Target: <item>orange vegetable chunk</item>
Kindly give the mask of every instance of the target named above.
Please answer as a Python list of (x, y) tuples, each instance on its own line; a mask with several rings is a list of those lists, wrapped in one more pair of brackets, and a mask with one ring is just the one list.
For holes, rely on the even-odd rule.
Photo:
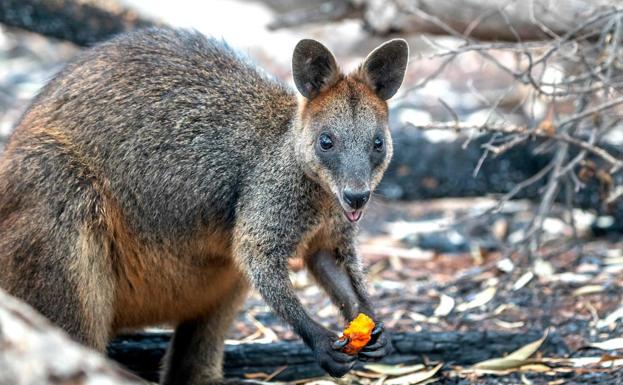
[(349, 341), (342, 351), (350, 355), (354, 355), (356, 354), (367, 345), (371, 338), (371, 333), (375, 326), (374, 322), (370, 317), (360, 312), (357, 317), (352, 321), (344, 331), (341, 340), (348, 338)]

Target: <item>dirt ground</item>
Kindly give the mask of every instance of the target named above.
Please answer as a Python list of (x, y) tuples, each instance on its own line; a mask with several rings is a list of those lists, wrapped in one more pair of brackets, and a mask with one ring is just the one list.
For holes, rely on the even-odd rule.
[[(623, 369), (616, 350), (591, 349), (590, 344), (620, 338), (623, 327), (623, 252), (623, 244), (617, 234), (606, 234), (596, 238), (589, 230), (574, 242), (566, 229), (552, 219), (548, 259), (536, 262), (521, 254), (500, 248), (496, 242), (513, 238), (513, 229), (532, 208), (529, 202), (518, 202), (514, 208), (497, 217), (470, 221), (461, 219), (476, 207), (487, 205), (487, 198), (473, 199), (450, 199), (413, 203), (377, 201), (363, 220), (360, 249), (369, 271), (370, 282), (379, 315), (390, 331), (443, 331), (500, 330), (517, 332), (538, 330), (548, 334), (548, 338), (561, 338), (566, 349), (557, 352), (537, 353), (532, 358), (553, 359), (595, 357), (610, 361), (614, 368), (581, 365), (575, 368), (551, 366), (547, 368), (537, 366), (486, 375), (450, 365), (444, 366), (436, 377), (441, 384), (563, 384), (622, 383)], [(247, 302), (229, 335), (229, 339), (249, 341), (267, 341), (297, 338), (292, 331), (275, 317), (255, 293)], [(344, 326), (328, 299), (313, 283), (297, 261), (293, 261), (293, 281), (305, 306), (326, 325), (340, 331)], [(429, 231), (444, 222), (458, 222), (440, 231)], [(355, 376), (343, 381), (368, 382), (372, 380)]]

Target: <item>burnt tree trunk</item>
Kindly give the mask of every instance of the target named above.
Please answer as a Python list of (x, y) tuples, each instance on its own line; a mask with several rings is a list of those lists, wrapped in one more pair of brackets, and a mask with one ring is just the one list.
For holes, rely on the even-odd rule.
[[(496, 157), (490, 157), (484, 162), (477, 175), (473, 174), (484, 151), (482, 146), (489, 141), (490, 135), (472, 140), (468, 146), (464, 147), (466, 137), (459, 137), (453, 141), (430, 142), (418, 129), (404, 127), (393, 132), (394, 144), (394, 156), (379, 188), (380, 194), (390, 199), (403, 200), (421, 200), (450, 197), (475, 197), (493, 194), (504, 194), (510, 191), (519, 183), (534, 175), (546, 166), (552, 159), (552, 153), (537, 153), (536, 149), (544, 141), (536, 140), (519, 145)], [(616, 219), (611, 228), (615, 231), (623, 231), (623, 198), (608, 206), (604, 205), (605, 191), (606, 187), (600, 179), (593, 175), (586, 182), (585, 188), (578, 191), (573, 202), (575, 207), (592, 210), (601, 215), (611, 215)], [(542, 189), (548, 179), (544, 179), (522, 190), (515, 198), (539, 201), (542, 197)], [(617, 158), (623, 158), (623, 147), (612, 144), (601, 144), (603, 148)], [(588, 157), (597, 170), (601, 167), (600, 160)], [(558, 201), (564, 201), (565, 191), (560, 191)], [(577, 153), (577, 149), (573, 148), (572, 154)]]
[(145, 19), (133, 11), (120, 5), (114, 0), (99, 1), (91, 0), (84, 1), (70, 0), (1, 0), (0, 5), (0, 22), (8, 26), (16, 27), (48, 36), (72, 42), (80, 46), (88, 46), (107, 39), (119, 33), (145, 27), (156, 25), (154, 21)]

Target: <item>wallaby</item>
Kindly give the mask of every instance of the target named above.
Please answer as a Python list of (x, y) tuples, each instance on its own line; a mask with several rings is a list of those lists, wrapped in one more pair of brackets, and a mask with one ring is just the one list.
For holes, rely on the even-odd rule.
[(354, 73), (342, 75), (331, 52), (316, 40), (301, 40), (294, 50), (292, 64), (294, 82), (302, 97), (267, 75), (223, 43), (195, 32), (162, 28), (124, 34), (87, 50), (46, 85), (20, 120), (0, 161), (0, 287), (25, 300), (84, 344), (100, 350), (121, 330), (171, 323), (176, 329), (169, 348), (161, 383), (181, 385), (222, 383), (223, 338), (249, 288), (253, 286), (276, 313), (287, 322), (313, 351), (318, 363), (332, 376), (345, 375), (357, 360), (380, 359), (391, 348), (382, 326), (375, 329), (371, 342), (356, 357), (343, 353), (336, 334), (312, 319), (297, 297), (288, 276), (288, 258), (301, 257), (348, 321), (362, 311), (381, 324), (368, 297), (361, 261), (354, 246), (358, 222), (392, 155), (387, 102), (400, 88), (408, 60), (408, 46), (404, 40), (392, 40), (375, 49)]

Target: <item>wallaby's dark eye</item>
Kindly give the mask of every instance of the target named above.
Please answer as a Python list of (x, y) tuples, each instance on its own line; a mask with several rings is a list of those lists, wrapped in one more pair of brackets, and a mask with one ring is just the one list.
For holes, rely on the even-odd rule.
[(383, 139), (379, 136), (377, 136), (374, 140), (374, 149), (377, 151), (381, 151), (383, 148), (383, 143), (384, 145)]
[(333, 141), (329, 135), (325, 133), (322, 133), (319, 137), (318, 141), (319, 141), (320, 148), (324, 151), (326, 151), (330, 150), (333, 146)]

